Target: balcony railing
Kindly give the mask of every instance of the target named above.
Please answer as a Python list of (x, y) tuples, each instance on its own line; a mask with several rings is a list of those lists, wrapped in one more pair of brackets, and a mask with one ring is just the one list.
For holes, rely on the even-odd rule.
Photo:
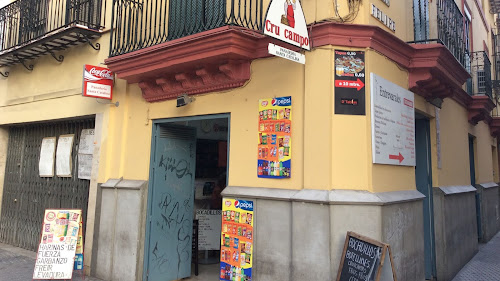
[(484, 51), (479, 51), (477, 52), (472, 52), (471, 61), (471, 77), (472, 84), (471, 91), (469, 91), (469, 94), (474, 95), (486, 95), (492, 98), (492, 91), (491, 68), (491, 63), (488, 57), (488, 54)]
[(112, 31), (111, 38), (110, 57), (127, 53), (190, 35), (228, 25), (234, 25), (256, 30), (261, 29), (263, 20), (263, 0), (113, 0), (113, 6)]
[(102, 29), (104, 24), (102, 15), (103, 7), (103, 0), (18, 0), (10, 4), (0, 10), (0, 53), (6, 50), (25, 44), (49, 34), (73, 25), (79, 25), (91, 29), (97, 30)]
[[(429, 11), (431, 8), (427, 5), (427, 0), (423, 0), (414, 5), (414, 21), (415, 41), (407, 43), (412, 43), (425, 44), (435, 42), (445, 45), (465, 69), (470, 70), (470, 55), (466, 46), (465, 24), (464, 17), (454, 0), (436, 0), (436, 14), (430, 15)], [(432, 21), (428, 20), (431, 15), (437, 17), (437, 26), (429, 26)], [(428, 38), (430, 33), (433, 39)], [(429, 27), (435, 29), (429, 31)]]

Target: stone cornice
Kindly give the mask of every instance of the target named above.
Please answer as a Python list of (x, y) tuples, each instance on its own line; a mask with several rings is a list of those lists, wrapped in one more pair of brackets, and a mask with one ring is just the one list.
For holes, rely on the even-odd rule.
[[(250, 79), (250, 64), (252, 60), (271, 56), (267, 53), (267, 46), (269, 42), (277, 43), (276, 40), (263, 35), (259, 32), (232, 26), (226, 26), (188, 36), (108, 59), (104, 62), (116, 73), (118, 78), (126, 79), (130, 83), (139, 83), (145, 99), (149, 101), (157, 101), (174, 98), (181, 93), (196, 94), (229, 89), (244, 85)], [(385, 56), (407, 70), (409, 74), (409, 89), (430, 101), (436, 98), (453, 98), (466, 108), (472, 100), (461, 88), (469, 75), (445, 46), (438, 44), (418, 44), (410, 45), (377, 26), (332, 23), (328, 22), (310, 25), (310, 36), (313, 48), (330, 45), (358, 48), (370, 48)], [(282, 46), (294, 50), (298, 48), (279, 41)]]

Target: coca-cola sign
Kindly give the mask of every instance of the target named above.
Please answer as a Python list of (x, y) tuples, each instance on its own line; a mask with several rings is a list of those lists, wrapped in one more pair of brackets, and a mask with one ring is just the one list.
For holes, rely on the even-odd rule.
[(109, 69), (97, 66), (89, 65), (84, 66), (83, 88), (82, 95), (87, 97), (91, 97), (107, 99), (112, 99), (112, 92), (114, 77), (113, 72)]

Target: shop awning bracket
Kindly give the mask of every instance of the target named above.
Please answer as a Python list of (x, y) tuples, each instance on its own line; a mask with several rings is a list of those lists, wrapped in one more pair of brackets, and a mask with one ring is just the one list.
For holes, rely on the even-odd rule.
[(0, 71), (0, 75), (2, 75), (4, 77), (8, 77), (9, 76), (9, 72), (6, 72), (4, 73)]
[(100, 50), (100, 45), (101, 44), (97, 43), (94, 45), (86, 35), (81, 33), (78, 33), (84, 40), (86, 42), (95, 50)]
[(55, 53), (53, 51), (47, 44), (43, 44), (43, 45), (48, 53), (53, 57), (56, 61), (61, 62), (64, 60), (64, 56), (60, 55), (57, 57)]
[(26, 65), (25, 61), (16, 54), (12, 55), (18, 60), (18, 62), (22, 64), (27, 70), (32, 71), (33, 69), (33, 65), (29, 64), (31, 65)]

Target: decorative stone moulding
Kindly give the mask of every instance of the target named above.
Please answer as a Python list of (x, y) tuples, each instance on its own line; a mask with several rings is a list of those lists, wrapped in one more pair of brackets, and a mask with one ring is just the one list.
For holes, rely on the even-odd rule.
[(492, 136), (495, 137), (500, 137), (500, 117), (498, 116), (494, 116), (496, 117), (492, 117), (489, 123), (490, 131)]
[(483, 120), (488, 123), (491, 121), (491, 117), (490, 112), (494, 109), (495, 105), (491, 99), (491, 98), (485, 95), (479, 95), (475, 96), (472, 96), (472, 101), (468, 107), (468, 122), (474, 125)]
[(176, 98), (179, 94), (190, 94), (188, 95), (224, 90), (243, 86), (250, 78), (250, 61), (231, 61), (217, 65), (206, 65), (201, 68), (186, 72), (163, 75), (153, 80), (139, 82), (139, 86), (142, 90), (144, 99), (151, 102)]
[[(261, 32), (233, 26), (225, 26), (219, 28), (184, 37), (129, 53), (107, 59), (106, 64), (119, 78), (126, 79), (128, 83), (138, 83), (146, 100), (152, 102), (176, 98), (180, 94), (197, 94), (225, 90), (243, 86), (250, 77), (250, 65), (252, 60), (271, 56), (267, 50), (268, 43), (274, 43), (298, 52), (299, 48), (265, 36)], [(312, 49), (323, 46), (335, 46), (371, 49), (393, 61), (408, 71), (409, 89), (429, 101), (438, 99), (452, 98), (466, 108), (472, 104), (472, 99), (461, 87), (470, 76), (446, 47), (440, 44), (414, 44), (410, 45), (377, 26), (333, 23), (325, 22), (309, 26)]]

